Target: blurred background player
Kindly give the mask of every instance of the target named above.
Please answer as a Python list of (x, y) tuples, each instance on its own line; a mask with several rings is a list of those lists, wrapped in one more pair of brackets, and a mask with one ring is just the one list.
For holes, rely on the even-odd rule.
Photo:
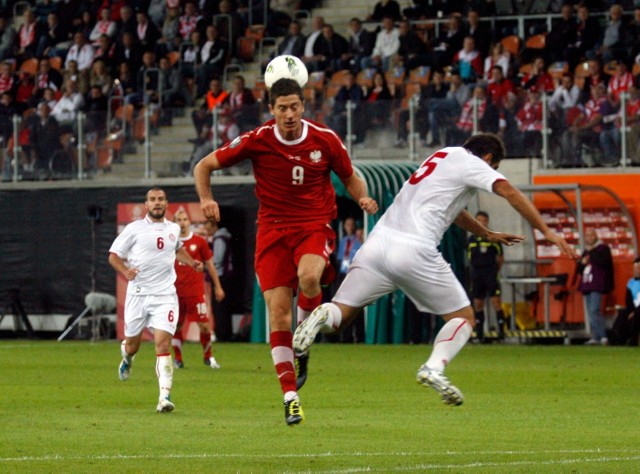
[(173, 377), (173, 368), (170, 350), (172, 336), (175, 332), (179, 316), (178, 300), (174, 283), (176, 279), (174, 265), (175, 259), (201, 272), (203, 268), (202, 262), (195, 260), (187, 253), (179, 239), (180, 226), (164, 218), (168, 204), (166, 193), (161, 188), (152, 188), (146, 193), (145, 204), (147, 214), (144, 218), (128, 224), (115, 240), (110, 249), (109, 262), (114, 269), (128, 280), (124, 311), (124, 329), (125, 339), (121, 345), (122, 360), (119, 367), (119, 379), (125, 382), (129, 378), (134, 356), (139, 351), (143, 330), (150, 327), (153, 331), (156, 355), (156, 372), (159, 383), (160, 393), (156, 412), (170, 412), (175, 408), (170, 399)]
[[(288, 425), (300, 424), (304, 418), (298, 395), (298, 387), (292, 342), (292, 304), (294, 293), (298, 293), (298, 313), (305, 312), (310, 313), (321, 301), (321, 279), (326, 270), (334, 270), (328, 263), (335, 244), (335, 233), (330, 226), (330, 221), (338, 216), (334, 189), (331, 183), (331, 171), (335, 172), (352, 198), (368, 213), (377, 212), (377, 203), (367, 195), (366, 183), (355, 174), (347, 150), (335, 133), (324, 126), (303, 118), (304, 98), (302, 89), (294, 79), (280, 79), (273, 84), (270, 91), (269, 109), (275, 119), (248, 133), (239, 136), (235, 140), (212, 153), (199, 162), (194, 171), (195, 184), (205, 218), (220, 221), (219, 205), (212, 196), (210, 175), (213, 171), (233, 165), (244, 160), (252, 160), (256, 185), (255, 191), (260, 204), (256, 242), (255, 271), (268, 308), (272, 357), (284, 398), (285, 420)], [(299, 365), (299, 372), (303, 373), (304, 367)]]
[[(174, 367), (183, 369), (182, 348), (184, 337), (182, 329), (185, 322), (189, 320), (196, 321), (199, 328), (200, 340), (203, 350), (204, 363), (214, 369), (221, 368), (212, 354), (212, 334), (208, 317), (205, 293), (204, 275), (196, 271), (192, 268), (180, 262), (175, 262), (175, 268), (177, 276), (175, 284), (179, 303), (179, 318), (175, 333), (171, 341), (174, 352)], [(213, 263), (213, 254), (206, 240), (192, 231), (190, 218), (184, 210), (178, 210), (174, 216), (174, 222), (180, 226), (180, 234), (179, 238), (188, 254), (193, 258), (202, 262), (212, 282), (215, 301), (221, 301), (225, 295)]]
[[(229, 289), (233, 279), (233, 262), (231, 244), (232, 235), (226, 227), (219, 227), (219, 223), (213, 220), (207, 220), (204, 224), (204, 228), (207, 238), (208, 243), (213, 252), (213, 263), (223, 290)], [(232, 340), (233, 334), (232, 319), (227, 298), (220, 300), (214, 297), (211, 302), (212, 306), (214, 322), (214, 331), (215, 337), (218, 342), (224, 342)]]
[[(467, 247), (467, 254), (471, 272), (471, 294), (473, 299), (474, 313), (476, 322), (475, 327), (476, 336), (480, 342), (484, 342), (484, 328), (485, 316), (484, 307), (486, 297), (490, 298), (491, 305), (496, 313), (498, 329), (498, 336), (501, 340), (504, 336), (504, 314), (501, 304), (501, 289), (498, 275), (504, 261), (502, 245), (498, 242), (492, 242), (479, 235), (471, 235), (468, 240)], [(489, 214), (484, 211), (478, 211), (475, 216), (476, 220), (488, 229), (489, 223)]]

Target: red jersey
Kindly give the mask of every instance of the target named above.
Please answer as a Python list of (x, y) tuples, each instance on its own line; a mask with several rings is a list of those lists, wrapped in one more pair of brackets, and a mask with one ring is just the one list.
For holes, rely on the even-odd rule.
[(258, 224), (267, 227), (287, 227), (298, 224), (321, 224), (328, 223), (337, 216), (337, 209), (334, 189), (331, 183), (331, 170), (343, 180), (349, 178), (353, 173), (352, 165), (345, 147), (335, 132), (317, 123), (302, 119), (302, 137), (293, 141), (286, 141), (278, 132), (275, 120), (271, 120), (252, 131), (242, 135), (216, 151), (216, 156), (221, 166), (228, 167), (246, 159), (252, 160), (256, 187), (256, 194), (260, 204), (258, 215)]
[[(204, 282), (204, 278), (203, 274), (198, 272), (191, 267), (176, 260), (175, 264), (175, 268), (177, 276), (175, 283), (176, 290), (179, 298), (190, 297), (199, 297), (205, 294)], [(195, 259), (204, 262), (212, 258), (213, 254), (208, 244), (205, 239), (192, 233), (188, 237), (184, 238), (180, 237), (180, 240), (189, 255)]]

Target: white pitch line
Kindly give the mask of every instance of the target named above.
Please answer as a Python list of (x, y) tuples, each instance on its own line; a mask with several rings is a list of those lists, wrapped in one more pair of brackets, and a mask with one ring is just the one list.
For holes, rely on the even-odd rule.
[[(124, 460), (147, 459), (227, 459), (236, 458), (273, 459), (302, 458), (351, 457), (355, 458), (373, 456), (405, 457), (416, 456), (424, 457), (474, 455), (478, 456), (495, 455), (538, 455), (573, 454), (636, 453), (638, 450), (626, 449), (605, 450), (601, 449), (588, 449), (586, 450), (546, 450), (540, 451), (528, 450), (516, 451), (512, 450), (496, 451), (456, 451), (434, 452), (359, 452), (343, 453), (333, 452), (311, 453), (262, 454), (242, 453), (213, 453), (191, 454), (169, 454), (159, 455), (155, 454), (129, 455), (104, 455), (76, 456), (58, 455), (11, 457), (0, 458), (0, 463), (6, 462), (77, 461)], [(516, 463), (530, 463), (539, 464), (550, 463), (555, 464), (560, 463), (583, 462), (579, 459), (572, 460), (548, 461), (516, 461), (503, 463), (506, 465), (519, 465)], [(451, 467), (475, 467), (492, 466), (492, 463), (473, 463), (469, 464), (452, 464)], [(427, 465), (406, 468), (410, 470), (445, 468), (449, 465)], [(604, 458), (593, 458), (604, 460), (639, 460), (640, 456), (631, 457)], [(354, 471), (349, 470), (339, 471), (325, 471), (330, 473), (353, 472), (361, 472), (361, 469)], [(497, 463), (494, 465), (499, 466), (504, 464)]]

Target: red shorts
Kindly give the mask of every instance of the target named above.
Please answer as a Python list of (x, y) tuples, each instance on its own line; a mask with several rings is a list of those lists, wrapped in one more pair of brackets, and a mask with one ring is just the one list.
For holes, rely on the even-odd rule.
[(255, 269), (262, 292), (277, 287), (287, 287), (296, 290), (298, 286), (297, 268), (302, 255), (309, 254), (322, 256), (328, 263), (329, 258), (335, 247), (335, 233), (328, 224), (312, 224), (312, 225), (270, 229), (261, 230), (259, 226), (256, 238)]
[(179, 303), (179, 325), (183, 324), (187, 321), (204, 322), (208, 322), (207, 307), (204, 295), (197, 297), (181, 297), (178, 299)]

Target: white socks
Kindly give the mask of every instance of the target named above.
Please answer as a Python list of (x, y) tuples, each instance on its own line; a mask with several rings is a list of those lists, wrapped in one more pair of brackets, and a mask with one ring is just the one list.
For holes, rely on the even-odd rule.
[(158, 379), (160, 391), (160, 399), (165, 399), (169, 397), (172, 386), (173, 374), (172, 358), (170, 354), (157, 355), (156, 368), (156, 372)]
[(296, 312), (297, 325), (299, 325), (305, 320), (306, 320), (311, 313), (311, 311), (305, 310), (303, 309), (299, 306), (297, 306), (297, 314)]
[(458, 318), (450, 319), (441, 329), (435, 339), (432, 353), (426, 363), (426, 366), (432, 370), (442, 373), (448, 364), (458, 353), (467, 342), (471, 334), (472, 330), (471, 326), (465, 318)]
[(322, 332), (334, 332), (339, 328), (342, 321), (342, 315), (341, 311), (338, 306), (333, 303), (326, 303), (322, 305), (328, 312), (328, 316), (326, 321), (322, 328)]
[(131, 356), (127, 353), (125, 348), (126, 346), (126, 342), (124, 339), (121, 343), (121, 354), (123, 358), (130, 367), (132, 364), (133, 359), (136, 355)]

